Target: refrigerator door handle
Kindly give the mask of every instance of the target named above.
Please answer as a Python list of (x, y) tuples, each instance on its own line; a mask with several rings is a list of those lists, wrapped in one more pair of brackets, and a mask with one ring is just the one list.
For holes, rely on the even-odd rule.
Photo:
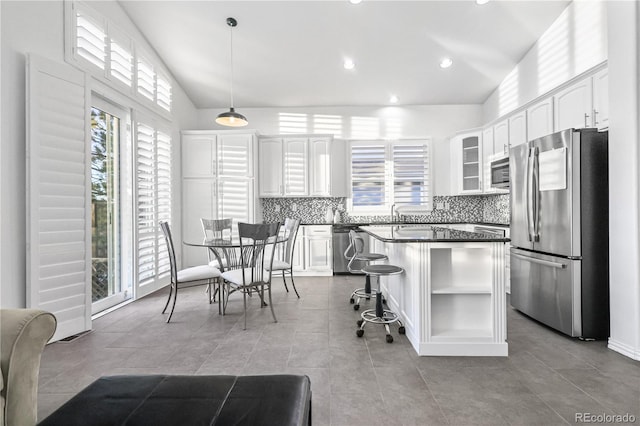
[(532, 221), (533, 233), (532, 237), (534, 242), (538, 242), (540, 239), (539, 231), (540, 213), (540, 194), (539, 187), (540, 189), (539, 156), (539, 151), (537, 146), (532, 149), (532, 181), (531, 185), (533, 196), (532, 194), (533, 206), (533, 219)]
[(542, 265), (560, 269), (564, 269), (568, 266), (566, 264), (555, 262), (539, 259), (526, 256), (514, 253), (511, 253), (511, 256), (514, 256), (516, 258), (530, 262)]
[(534, 210), (533, 189), (533, 177), (534, 169), (532, 164), (535, 152), (535, 148), (530, 148), (528, 152), (527, 158), (526, 171), (526, 201), (527, 205), (526, 208), (527, 224), (528, 238), (532, 242), (534, 229), (533, 222)]

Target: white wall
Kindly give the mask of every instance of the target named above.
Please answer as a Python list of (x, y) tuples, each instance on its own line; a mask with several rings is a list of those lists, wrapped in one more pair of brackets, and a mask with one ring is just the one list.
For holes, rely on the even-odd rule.
[(640, 361), (640, 186), (640, 150), (638, 146), (640, 139), (640, 70), (638, 65), (640, 58), (640, 8), (637, 2), (610, 2), (608, 6), (609, 26), (609, 100), (610, 106), (609, 151), (610, 224), (610, 282), (611, 332), (608, 347)]
[[(249, 122), (249, 127), (257, 130), (262, 134), (304, 133), (329, 133), (340, 139), (416, 138), (431, 137), (433, 141), (434, 164), (434, 191), (436, 195), (450, 194), (450, 181), (449, 160), (450, 152), (448, 138), (458, 131), (480, 126), (482, 122), (482, 107), (478, 105), (426, 105), (422, 106), (367, 107), (310, 107), (288, 108), (248, 108), (236, 107), (237, 111), (246, 116)], [(223, 129), (214, 122), (217, 115), (224, 110), (203, 109), (199, 111), (198, 129)]]
[(514, 110), (551, 90), (574, 77), (607, 60), (607, 2), (599, 1), (573, 1), (549, 28), (484, 103), (484, 120), (486, 124)]
[[(25, 55), (30, 52), (60, 63), (64, 62), (64, 9), (62, 0), (48, 1), (0, 1), (1, 32), (1, 110), (0, 176), (2, 213), (0, 220), (2, 267), (0, 271), (0, 307), (24, 307), (26, 303), (25, 287), (26, 251), (25, 166)], [(179, 128), (195, 126), (196, 110), (181, 89), (174, 84), (174, 110), (176, 114), (172, 123), (174, 140), (179, 140)], [(128, 30), (133, 26), (116, 1), (91, 3), (111, 19), (117, 19), (118, 24)], [(130, 33), (138, 40), (145, 43), (137, 30)], [(177, 154), (180, 147), (176, 144)]]

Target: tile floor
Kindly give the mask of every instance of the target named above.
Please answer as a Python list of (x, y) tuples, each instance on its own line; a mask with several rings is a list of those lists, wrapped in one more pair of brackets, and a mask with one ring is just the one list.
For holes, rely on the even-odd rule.
[(581, 342), (553, 332), (509, 308), (508, 317), (509, 356), (501, 358), (485, 357), (418, 357), (406, 339), (394, 329), (395, 343), (387, 345), (382, 327), (368, 326), (364, 339), (355, 336), (357, 314), (348, 303), (348, 294), (362, 281), (361, 277), (301, 277), (296, 280), (302, 299), (285, 292), (279, 279), (274, 280), (274, 305), (279, 322), (273, 324), (270, 309), (260, 309), (256, 296), (250, 302), (247, 331), (242, 330), (242, 298), (232, 295), (226, 316), (219, 316), (217, 305), (207, 304), (203, 286), (187, 289), (180, 294), (172, 322), (167, 325), (161, 312), (167, 293), (163, 291), (142, 299), (94, 321), (94, 331), (69, 343), (56, 343), (47, 346), (42, 357), (39, 392), (39, 419), (43, 418), (99, 376), (118, 374), (258, 374), (281, 373), (308, 374), (313, 386), (313, 425), (556, 425), (577, 423), (576, 413), (633, 415), (640, 425), (640, 363), (606, 349), (606, 342)]

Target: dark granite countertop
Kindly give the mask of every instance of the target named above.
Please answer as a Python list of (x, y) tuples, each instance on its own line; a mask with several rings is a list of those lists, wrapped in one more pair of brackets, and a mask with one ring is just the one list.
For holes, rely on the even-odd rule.
[(488, 226), (499, 227), (507, 229), (511, 226), (509, 224), (478, 222), (445, 222), (441, 223), (427, 222), (423, 223), (417, 222), (349, 222), (329, 223), (325, 222), (317, 223), (304, 222), (300, 225), (321, 225), (344, 226), (369, 226), (392, 225), (424, 225), (441, 226), (445, 227), (449, 225), (463, 225), (467, 224)]
[(511, 239), (489, 234), (472, 232), (457, 230), (439, 226), (436, 224), (395, 224), (391, 225), (374, 225), (361, 227), (361, 230), (378, 239), (385, 242), (400, 242), (404, 243), (413, 242), (509, 242)]

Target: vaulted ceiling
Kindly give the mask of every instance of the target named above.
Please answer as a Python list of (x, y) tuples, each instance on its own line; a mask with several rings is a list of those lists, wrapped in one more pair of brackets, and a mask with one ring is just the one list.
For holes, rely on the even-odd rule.
[[(121, 5), (155, 49), (180, 85), (198, 108), (228, 107), (230, 86), (230, 29), (226, 23), (226, 17), (235, 17), (239, 25), (233, 30), (234, 100), (237, 107), (334, 106), (387, 105), (392, 94), (397, 96), (399, 105), (455, 104), (482, 103), (568, 5), (569, 1), (493, 1), (479, 6), (474, 0), (444, 1), (385, 1), (365, 0), (356, 5), (346, 0), (302, 1), (120, 1)], [(439, 65), (443, 57), (450, 57), (454, 64), (446, 70)], [(355, 69), (346, 70), (342, 64), (347, 57), (355, 62)]]

